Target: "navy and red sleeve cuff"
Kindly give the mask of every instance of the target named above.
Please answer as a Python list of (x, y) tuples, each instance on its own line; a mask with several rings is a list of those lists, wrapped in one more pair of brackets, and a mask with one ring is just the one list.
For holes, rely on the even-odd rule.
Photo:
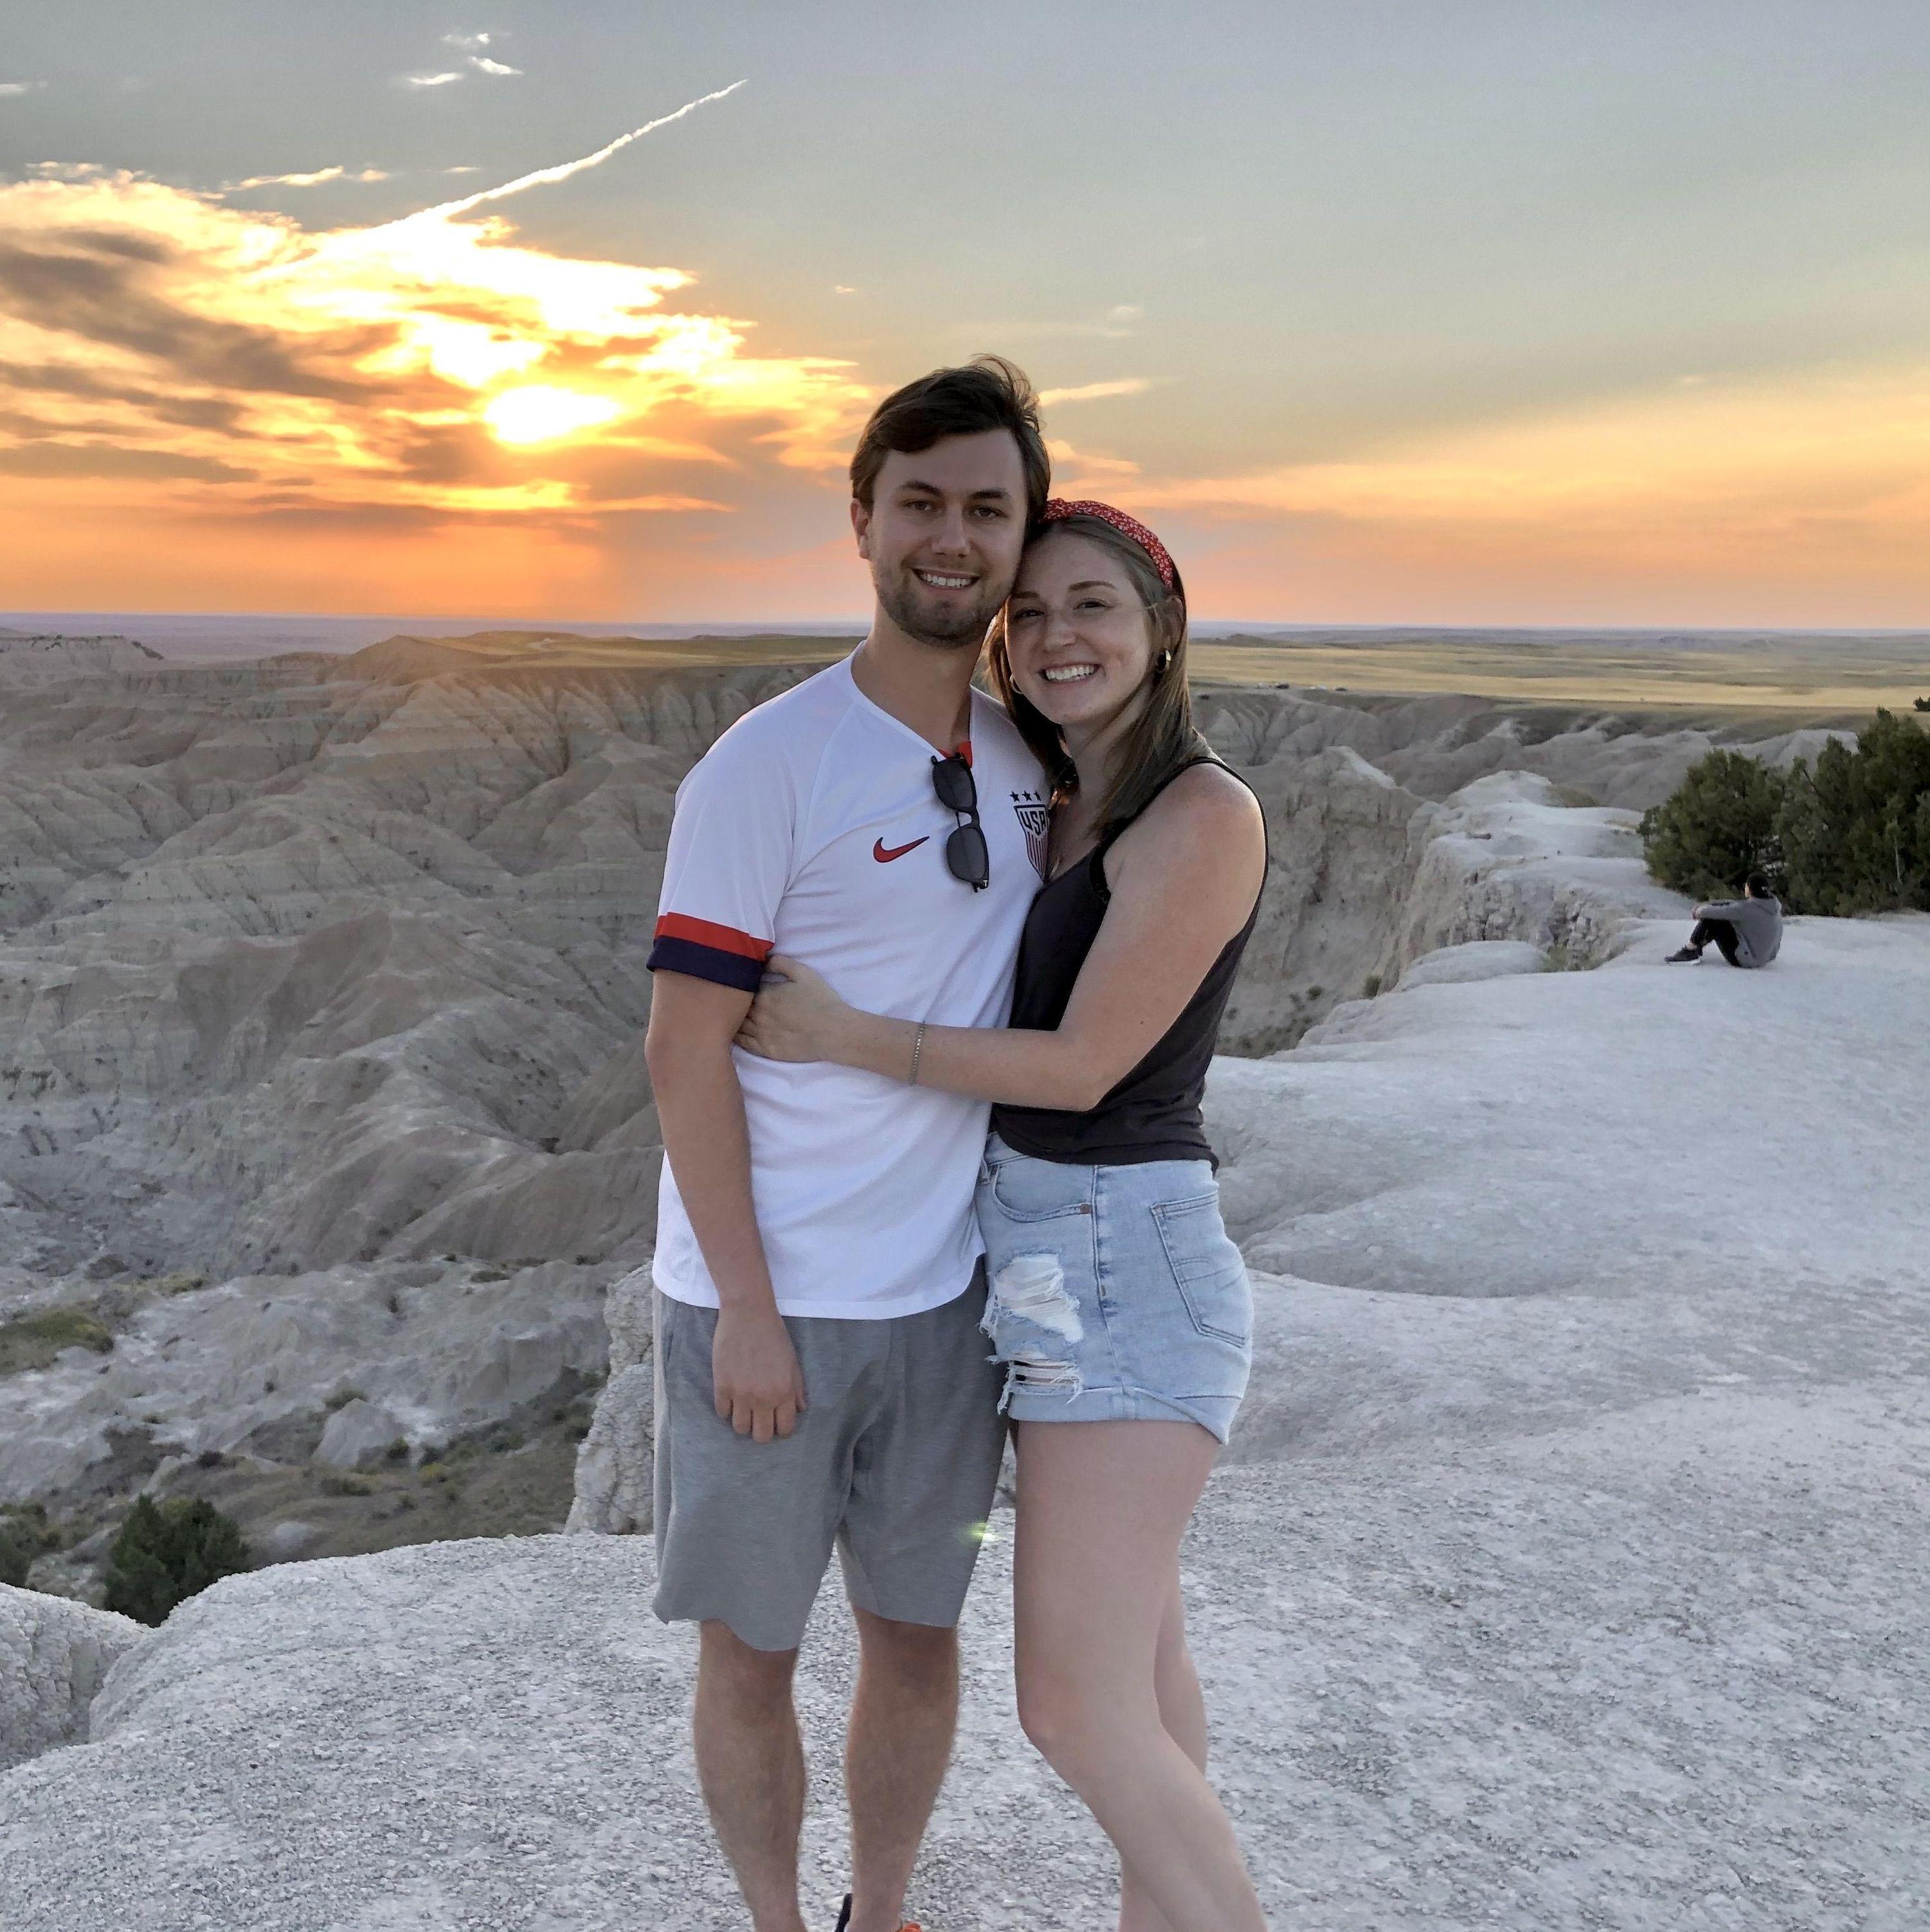
[(763, 977), (764, 964), (773, 950), (773, 943), (721, 924), (674, 914), (665, 914), (657, 921), (653, 944), (646, 964), (650, 970), (667, 970), (755, 994)]

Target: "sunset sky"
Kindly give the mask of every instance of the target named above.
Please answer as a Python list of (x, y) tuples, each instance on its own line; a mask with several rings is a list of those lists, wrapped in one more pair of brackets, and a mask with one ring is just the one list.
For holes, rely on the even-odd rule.
[(1041, 5), (498, 4), (469, 11), (401, 0), (65, 0), (0, 29), (0, 608), (379, 612), (641, 621), (825, 619), (869, 606), (846, 530), (843, 464), (869, 401), (908, 376), (986, 349), (1013, 356), (1044, 392), (1061, 490), (1117, 500), (1168, 536), (1205, 616), (1302, 622), (1930, 626), (1930, 15), (1921, 0), (1343, 0)]

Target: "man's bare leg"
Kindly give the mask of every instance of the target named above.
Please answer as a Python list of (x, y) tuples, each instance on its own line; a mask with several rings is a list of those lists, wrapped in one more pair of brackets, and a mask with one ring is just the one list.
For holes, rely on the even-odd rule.
[(958, 1707), (959, 1670), (956, 1631), (891, 1620), (856, 1610), (860, 1642), (860, 1667), (847, 1739), (846, 1774), (853, 1841), (854, 1902), (849, 1932), (899, 1932), (906, 1891), (925, 1829), (950, 1756)]
[(798, 1848), (806, 1790), (804, 1758), (791, 1694), (797, 1652), (764, 1652), (746, 1644), (722, 1622), (704, 1622), (693, 1727), (699, 1784), (718, 1838), (749, 1910), (755, 1932), (805, 1932), (798, 1898)]

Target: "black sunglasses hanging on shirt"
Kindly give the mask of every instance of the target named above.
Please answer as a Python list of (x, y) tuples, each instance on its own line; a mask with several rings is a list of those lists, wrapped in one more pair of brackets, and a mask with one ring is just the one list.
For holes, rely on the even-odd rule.
[(961, 754), (932, 759), (932, 778), (937, 797), (944, 808), (968, 820), (953, 830), (945, 844), (945, 860), (953, 876), (979, 891), (989, 884), (989, 848), (980, 819), (975, 782), (970, 764)]

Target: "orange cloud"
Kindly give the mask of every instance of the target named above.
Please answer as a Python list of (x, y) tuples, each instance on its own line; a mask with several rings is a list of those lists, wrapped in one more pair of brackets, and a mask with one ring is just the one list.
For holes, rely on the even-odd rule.
[(1088, 468), (1113, 472), (1121, 502), (1196, 530), (1206, 552), (1192, 578), (1206, 609), (1319, 620), (1415, 616), (1546, 622), (1618, 615), (1631, 622), (1921, 622), (1930, 612), (1930, 367), (1813, 370), (1751, 382), (1695, 381), (1511, 422), (1397, 442), (1351, 460), (1295, 464), (1238, 476), (1133, 476), (1086, 458)]
[(472, 212), (501, 190), (380, 225), (319, 230), (126, 173), (75, 168), (0, 188), (0, 476), (32, 479), (33, 508), (65, 494), (95, 520), (120, 509), (140, 519), (343, 518), (441, 527), (467, 520), (584, 527), (613, 512), (723, 512), (762, 475), (835, 469), (867, 394), (839, 361), (755, 356), (741, 322), (668, 304), (691, 284), (680, 269), (565, 257), (522, 244), (507, 220)]
[(1418, 525), (1536, 527), (1623, 542), (1646, 531), (1694, 529), (1700, 539), (1724, 531), (1754, 542), (1811, 514), (1856, 515), (1922, 531), (1930, 507), (1930, 368), (1812, 372), (1750, 385), (1682, 384), (1664, 392), (1621, 398), (1519, 423), (1478, 427), (1349, 462), (1303, 464), (1241, 477), (1175, 480), (1156, 486), (1149, 501), (1233, 510), (1269, 510)]
[(1039, 403), (1046, 408), (1065, 404), (1132, 396), (1142, 394), (1152, 386), (1144, 378), (1131, 378), (1099, 382), (1074, 387), (1046, 389), (1039, 393)]
[[(838, 480), (869, 394), (843, 361), (755, 353), (749, 324), (704, 310), (683, 269), (563, 256), (526, 243), (494, 203), (602, 162), (648, 127), (583, 158), (387, 223), (324, 229), (119, 172), (45, 169), (0, 190), (0, 604), (22, 608), (412, 609), (563, 617), (831, 615), (867, 601), (842, 530)], [(1227, 475), (1210, 470), (1212, 426), (1187, 421), (1172, 372), (1045, 392), (1103, 422), (1109, 400), (1145, 393), (1135, 412), (1181, 454), (1144, 467), (1088, 440), (1052, 444), (1061, 494), (1106, 496), (1169, 528), (1202, 614), (1328, 620), (1921, 623), (1930, 619), (1930, 368), (1912, 364), (1697, 383), (1384, 443), (1347, 458)]]

